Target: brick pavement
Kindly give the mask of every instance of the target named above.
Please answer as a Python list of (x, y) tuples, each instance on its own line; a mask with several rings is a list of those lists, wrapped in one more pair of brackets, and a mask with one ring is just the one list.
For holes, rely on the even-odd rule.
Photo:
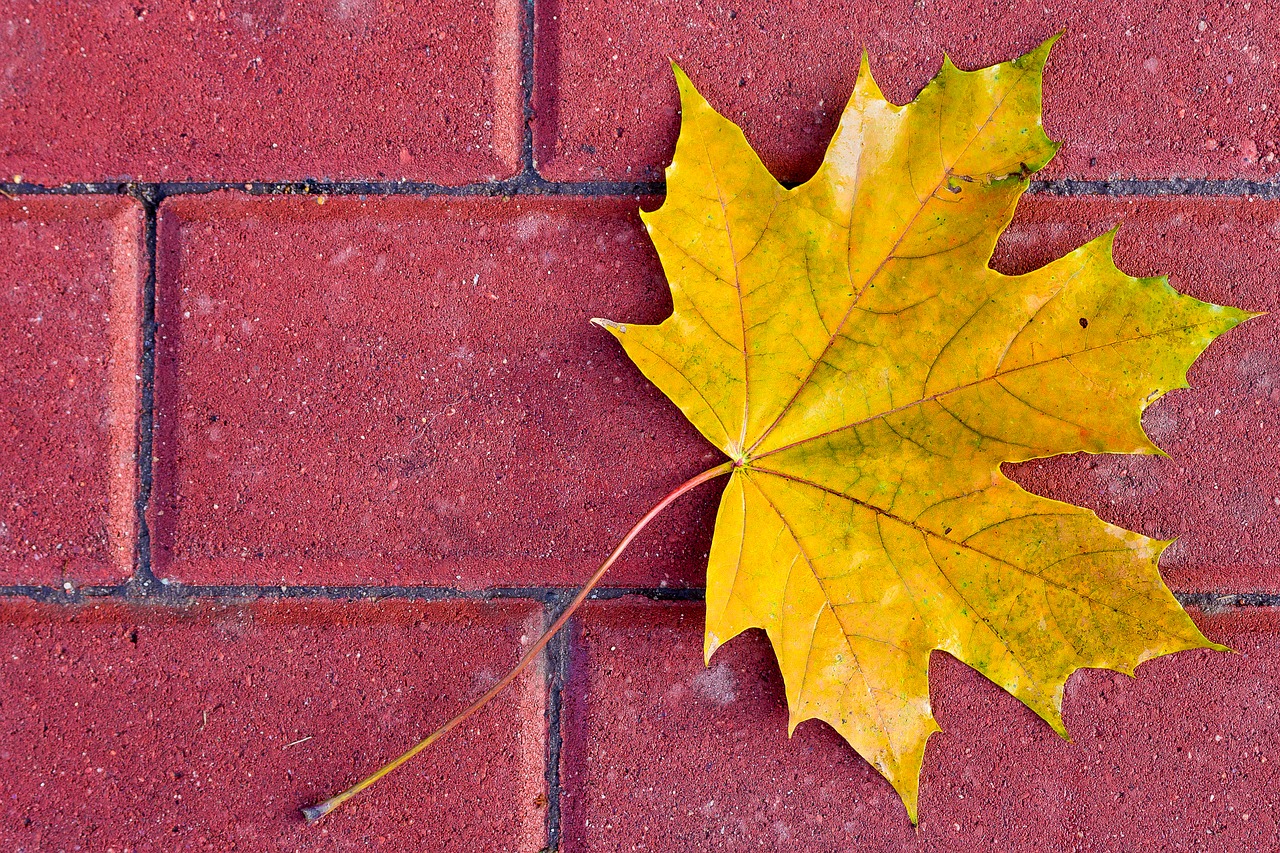
[(888, 785), (827, 728), (810, 722), (787, 739), (781, 681), (762, 636), (746, 635), (700, 665), (702, 577), (715, 509), (714, 486), (684, 499), (644, 533), (592, 601), (512, 690), (366, 798), (307, 828), (295, 809), (375, 768), (492, 684), (629, 527), (663, 493), (719, 458), (587, 317), (658, 321), (670, 308), (659, 266), (635, 212), (658, 204), (678, 122), (667, 57), (676, 58), (784, 179), (803, 179), (814, 168), (852, 83), (863, 44), (888, 96), (907, 100), (948, 52), (962, 68), (1010, 58), (1065, 27), (1046, 72), (1046, 128), (1066, 146), (1023, 203), (993, 262), (1007, 273), (1033, 268), (1121, 221), (1116, 260), (1131, 274), (1166, 274), (1186, 293), (1257, 310), (1280, 310), (1275, 2), (972, 7), (956, 3), (712, 4), (504, 0), (433, 7), (362, 2), (164, 3), (0, 4), (0, 270), (0, 384), (7, 402), (0, 412), (0, 848), (19, 850), (327, 849), (586, 850), (1226, 850), (1276, 847), (1276, 690), (1280, 680), (1280, 347), (1274, 313), (1226, 336), (1143, 421), (1169, 457), (1062, 457), (1009, 467), (1019, 483), (1155, 537), (1177, 538), (1161, 569), (1206, 632), (1240, 654), (1185, 653), (1142, 665), (1135, 679), (1093, 671), (1073, 676), (1065, 701), (1070, 743), (967, 668), (936, 652), (932, 699), (944, 732), (929, 744), (917, 832)]

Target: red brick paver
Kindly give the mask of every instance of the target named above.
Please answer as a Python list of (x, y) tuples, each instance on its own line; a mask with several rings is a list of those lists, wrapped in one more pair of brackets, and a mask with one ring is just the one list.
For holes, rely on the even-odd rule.
[(1227, 6), (1207, 2), (1103, 4), (1081, 0), (1049, 5), (1034, 0), (982, 5), (952, 0), (917, 4), (847, 0), (816, 6), (799, 2), (704, 3), (693, 0), (589, 2), (585, 0), (546, 0), (538, 3), (536, 140), (539, 169), (553, 180), (659, 179), (673, 147), (679, 101), (666, 60), (676, 59), (717, 109), (740, 123), (766, 163), (780, 178), (802, 179), (816, 168), (850, 92), (864, 45), (885, 94), (899, 104), (910, 100), (937, 69), (945, 50), (962, 69), (989, 65), (1026, 52), (1057, 31), (1066, 31), (1046, 70), (1045, 124), (1050, 135), (1066, 144), (1046, 175), (1092, 178), (1261, 177), (1277, 174), (1277, 67), (1276, 2), (1265, 0)]
[(494, 682), (542, 627), (541, 609), (524, 604), (302, 603), (233, 607), (211, 605), (175, 611), (104, 605), (70, 609), (13, 603), (0, 607), (0, 797), (0, 847), (9, 850), (169, 851), (174, 850), (539, 850), (545, 834), (543, 678), (535, 668), (496, 704), (370, 794), (313, 829), (304, 825), (297, 808), (355, 781), (442, 722)]
[(133, 573), (136, 519), (136, 448), (139, 405), (140, 309), (144, 273), (142, 208), (125, 199), (0, 197), (0, 418), (0, 583), (74, 584), (119, 581)]
[[(594, 315), (658, 319), (669, 304), (631, 201), (593, 203), (540, 200), (245, 200), (223, 195), (170, 203), (162, 210), (156, 491), (152, 509), (157, 573), (186, 581), (284, 583), (424, 583), (466, 587), (574, 584), (584, 580), (630, 525), (671, 487), (713, 463), (714, 451), (623, 361), (610, 337), (587, 322)], [(615, 580), (657, 584), (679, 572), (682, 583), (695, 579), (715, 506), (686, 501), (663, 519)]]
[(1029, 709), (944, 653), (933, 657), (931, 701), (943, 732), (931, 739), (926, 756), (918, 832), (912, 829), (894, 791), (827, 726), (806, 722), (787, 740), (785, 695), (767, 640), (757, 631), (731, 641), (703, 668), (701, 606), (630, 601), (593, 605), (579, 630), (563, 719), (564, 853), (625, 850), (966, 851), (1269, 849), (1276, 838), (1280, 750), (1280, 645), (1275, 614), (1259, 612), (1201, 619), (1207, 634), (1236, 648), (1236, 656), (1202, 650), (1159, 659), (1140, 666), (1136, 679), (1101, 670), (1076, 674), (1066, 688), (1065, 719), (1074, 741), (1066, 743)]
[(7, 0), (0, 7), (0, 175), (43, 184), (113, 179), (250, 181), (313, 178), (386, 180), (407, 179), (456, 184), (510, 176), (518, 171), (522, 116), (519, 86), (521, 9), (518, 0), (473, 0), (444, 4), (382, 4), (368, 0), (187, 3), (182, 2), (37, 4)]

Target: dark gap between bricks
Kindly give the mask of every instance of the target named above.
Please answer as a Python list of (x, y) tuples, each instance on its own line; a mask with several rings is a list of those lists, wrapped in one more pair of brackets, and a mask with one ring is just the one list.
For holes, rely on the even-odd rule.
[[(407, 181), (324, 181), (308, 179), (283, 182), (246, 181), (133, 182), (129, 181), (85, 182), (53, 186), (24, 183), (0, 183), (0, 193), (12, 197), (24, 195), (131, 195), (152, 206), (169, 197), (229, 191), (255, 196), (285, 195), (465, 197), (541, 196), (601, 197), (660, 196), (666, 193), (664, 182), (628, 182), (610, 181), (554, 182), (541, 178), (529, 162), (521, 175), (501, 181), (453, 186)], [(1029, 192), (1034, 195), (1124, 197), (1214, 197), (1280, 200), (1280, 182), (1227, 179), (1222, 180), (1173, 178), (1158, 180), (1123, 179), (1096, 181), (1065, 179), (1031, 182)]]

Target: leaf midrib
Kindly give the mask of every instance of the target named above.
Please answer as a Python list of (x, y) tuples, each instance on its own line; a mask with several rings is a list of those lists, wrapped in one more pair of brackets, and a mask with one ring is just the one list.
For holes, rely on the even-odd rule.
[(751, 458), (745, 464), (749, 467), (755, 467), (756, 462), (774, 455), (902, 412), (932, 402), (937, 402), (950, 395), (990, 382), (998, 382), (1000, 378), (1012, 375), (1025, 370), (1033, 369), (1086, 353), (1165, 335), (1187, 331), (1205, 326), (1213, 326), (1218, 321), (1210, 320), (1204, 322), (1162, 329), (1145, 334), (1112, 340), (1099, 345), (1083, 348), (994, 373), (934, 394), (923, 397), (898, 406), (767, 451)]
[[(981, 557), (992, 560), (1030, 578), (1043, 583), (1128, 619), (1141, 622), (1144, 616), (1127, 612), (1105, 602), (1099, 601), (1078, 590), (1053, 581), (1007, 559), (983, 550), (963, 541), (953, 539), (871, 503), (859, 499), (814, 481), (777, 470), (752, 466), (749, 471), (769, 476), (773, 476), (800, 485), (818, 490), (862, 507), (878, 515), (901, 524), (929, 538), (938, 540), (969, 551)], [(1069, 504), (1061, 505), (1080, 514), (1093, 514), (1089, 510)], [(1083, 552), (1080, 556), (1087, 556), (1096, 552)], [(1169, 634), (1185, 639), (1180, 635)]]
[[(892, 260), (896, 259), (896, 251), (907, 237), (923, 212), (941, 188), (954, 174), (955, 164), (961, 161), (973, 144), (989, 125), (1011, 94), (1033, 75), (1029, 70), (1023, 72), (995, 104), (987, 117), (965, 144), (954, 162), (945, 167), (937, 184), (922, 200), (918, 198), (919, 206), (884, 257), (853, 296), (849, 306), (834, 330), (830, 332), (828, 341), (793, 394), (774, 419), (745, 452), (746, 458), (762, 444), (771, 432), (779, 425), (806, 387), (810, 385), (817, 370), (837, 341), (845, 325), (854, 312), (863, 296)], [(845, 228), (852, 234), (852, 222), (856, 209), (856, 198), (851, 198), (849, 222)], [(745, 337), (745, 319), (744, 315), (744, 357), (746, 356)], [(746, 394), (749, 400), (751, 388), (747, 385)], [(846, 253), (846, 275), (848, 272), (848, 257)], [(858, 179), (862, 173), (859, 167)]]

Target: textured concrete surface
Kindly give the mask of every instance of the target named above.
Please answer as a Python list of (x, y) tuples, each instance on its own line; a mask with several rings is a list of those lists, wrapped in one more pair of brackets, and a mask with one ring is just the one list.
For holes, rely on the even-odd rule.
[(929, 740), (917, 831), (912, 829), (893, 790), (827, 726), (810, 720), (788, 740), (785, 693), (766, 638), (756, 630), (731, 641), (703, 668), (701, 606), (626, 601), (593, 606), (578, 627), (563, 724), (564, 852), (628, 850), (869, 850), (1202, 850), (1269, 849), (1277, 837), (1280, 650), (1274, 613), (1198, 617), (1208, 635), (1235, 648), (1236, 655), (1200, 650), (1147, 662), (1133, 678), (1102, 670), (1078, 672), (1067, 685), (1064, 716), (1073, 741), (1064, 741), (1031, 711), (962, 664), (940, 652), (931, 661), (931, 701), (943, 732)]
[(136, 522), (136, 438), (139, 403), (140, 301), (143, 284), (142, 209), (130, 200), (78, 198), (0, 198), (0, 396), (0, 569), (0, 583), (76, 584), (124, 580), (133, 572)]
[[(673, 486), (716, 462), (715, 453), (621, 357), (609, 335), (587, 322), (593, 315), (659, 319), (668, 298), (631, 201), (371, 200), (244, 200), (224, 195), (168, 202), (161, 214), (157, 463), (153, 522), (157, 573), (191, 582), (326, 583), (419, 583), (466, 587), (576, 584), (585, 579), (631, 524)], [(695, 582), (715, 508), (707, 501), (685, 501), (660, 521), (612, 581), (618, 583)]]
[(519, 87), (521, 6), (516, 0), (475, 0), (446, 4), (384, 4), (360, 0), (320, 3), (281, 0), (216, 2), (85, 2), (41, 4), (7, 0), (0, 8), (0, 175), (43, 184), (111, 179), (243, 181), (318, 178), (412, 179), (454, 184), (505, 177), (517, 172), (522, 122)]
[(1276, 4), (1267, 0), (1227, 6), (1210, 2), (1101, 4), (1080, 0), (1050, 5), (1028, 1), (979, 5), (951, 0), (922, 3), (843, 0), (815, 5), (798, 2), (701, 3), (694, 0), (624, 0), (603, 4), (571, 0), (538, 2), (536, 140), (539, 169), (554, 180), (659, 179), (672, 150), (679, 103), (667, 59), (678, 61), (716, 108), (740, 124), (768, 167), (782, 179), (802, 180), (815, 170), (850, 93), (864, 46), (886, 97), (905, 104), (937, 70), (945, 51), (961, 69), (982, 67), (1025, 53), (1058, 31), (1064, 32), (1045, 71), (1045, 127), (1065, 147), (1044, 174), (1082, 178), (1267, 177), (1277, 173), (1277, 67)]
[(0, 647), (0, 845), (9, 850), (330, 850), (334, 849), (537, 850), (544, 835), (544, 680), (532, 670), (495, 706), (451, 734), (450, 739), (368, 795), (362, 808), (336, 813), (319, 827), (307, 828), (297, 809), (357, 780), (425, 735), (500, 677), (541, 626), (541, 609), (524, 604), (310, 603), (248, 607), (215, 605), (172, 611), (99, 604), (71, 609), (11, 603), (1, 608)]

